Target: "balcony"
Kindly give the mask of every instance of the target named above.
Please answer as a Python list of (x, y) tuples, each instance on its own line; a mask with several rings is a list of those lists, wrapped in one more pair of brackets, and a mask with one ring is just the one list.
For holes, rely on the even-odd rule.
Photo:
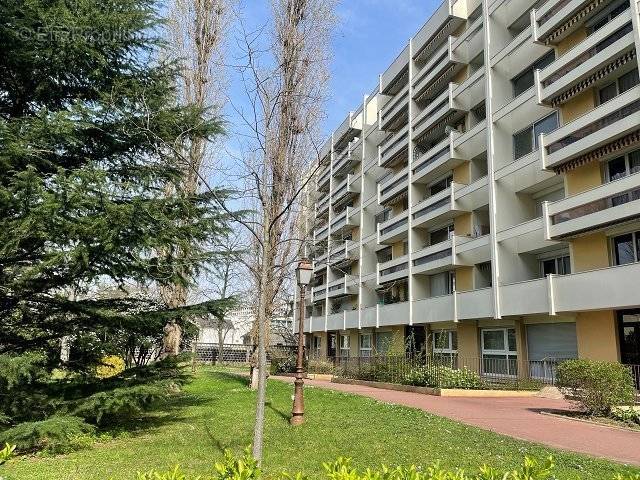
[(477, 289), (461, 292), (456, 292), (456, 303), (457, 309), (456, 316), (456, 320), (481, 319), (494, 317), (493, 300), (493, 288), (487, 288)]
[(408, 167), (405, 168), (381, 183), (378, 184), (378, 203), (384, 205), (396, 203), (407, 195), (408, 183)]
[(403, 278), (407, 278), (409, 273), (409, 255), (403, 255), (403, 256), (384, 262), (378, 264), (378, 272), (377, 281), (378, 285)]
[(452, 132), (450, 136), (439, 143), (429, 150), (417, 157), (412, 163), (412, 183), (427, 184), (431, 182), (465, 162), (466, 161), (456, 154), (452, 147), (452, 137), (456, 134)]
[(321, 217), (325, 216), (328, 212), (330, 202), (329, 201), (329, 194), (325, 194), (317, 201), (316, 206), (316, 215), (317, 217)]
[(408, 125), (400, 130), (389, 135), (379, 147), (379, 151), (378, 166), (385, 168), (387, 168), (395, 165), (406, 159), (408, 154), (409, 130)]
[(430, 102), (413, 120), (413, 137), (417, 142), (421, 141), (421, 137), (428, 137), (431, 129), (441, 129), (447, 125), (454, 126), (464, 117), (465, 111), (461, 105), (457, 105), (453, 100), (453, 90), (458, 86), (450, 82), (447, 88), (437, 97)]
[(541, 250), (556, 243), (548, 240), (545, 237), (543, 217), (539, 217), (507, 228), (499, 232), (496, 237), (497, 242), (510, 251), (518, 254), (534, 252)]
[(317, 184), (318, 190), (325, 192), (329, 190), (331, 171), (329, 165), (323, 170), (321, 171), (318, 177)]
[(465, 160), (473, 158), (479, 155), (487, 150), (486, 145), (486, 120), (483, 120), (477, 124), (466, 132), (462, 133), (456, 131), (451, 133), (451, 141), (454, 154), (457, 158), (465, 159)]
[(543, 169), (558, 169), (566, 168), (566, 163), (570, 166), (577, 166), (615, 153), (627, 143), (635, 138), (640, 124), (640, 86), (635, 86), (582, 116), (546, 135), (541, 135), (541, 161)]
[(332, 197), (332, 204), (335, 208), (343, 204), (348, 202), (358, 194), (360, 190), (360, 184), (355, 177), (359, 178), (359, 174), (355, 175), (349, 174), (344, 180), (335, 186)]
[(640, 278), (640, 263), (629, 264), (553, 277), (553, 299), (556, 312), (565, 312), (608, 309), (616, 309), (637, 308), (640, 304), (640, 295), (638, 295), (638, 278)]
[(464, 66), (455, 56), (453, 52), (453, 46), (456, 38), (450, 35), (447, 41), (415, 75), (413, 81), (413, 96), (416, 101), (421, 101), (423, 98), (428, 97), (443, 86), (451, 81)]
[(605, 83), (608, 76), (612, 71), (620, 69), (620, 74), (627, 70), (638, 66), (632, 54), (635, 47), (634, 36), (629, 18), (621, 14), (542, 70), (536, 73), (536, 79), (538, 102), (555, 106), (566, 101), (586, 89), (592, 87), (597, 83)]
[[(550, 277), (524, 281), (500, 286), (500, 300), (501, 312), (502, 316), (541, 314), (547, 314), (554, 309), (550, 304), (549, 296), (550, 288)], [(558, 277), (553, 278), (555, 281)]]
[(425, 274), (430, 275), (451, 269), (454, 265), (453, 246), (452, 238), (443, 242), (428, 246), (418, 251), (413, 253), (412, 258), (413, 267), (412, 272), (415, 274)]
[(333, 220), (331, 224), (331, 235), (343, 235), (347, 231), (351, 230), (355, 226), (359, 225), (359, 215), (356, 214), (356, 210), (352, 207), (346, 207), (345, 210), (337, 214)]
[(452, 104), (461, 110), (468, 111), (485, 99), (485, 85), (484, 68), (480, 68), (459, 85), (452, 84), (454, 85), (452, 96)]
[[(398, 123), (403, 116), (407, 118), (408, 110), (408, 101), (409, 85), (407, 84), (403, 89), (394, 96), (388, 99), (387, 103), (381, 109), (379, 117), (379, 130), (387, 130), (394, 124)], [(407, 124), (404, 120), (403, 124)]]
[(547, 0), (540, 8), (532, 10), (531, 18), (533, 37), (534, 42), (543, 43), (554, 45), (558, 43), (583, 26), (586, 21), (598, 13), (610, 3), (606, 2), (594, 2), (591, 0)]
[(409, 302), (399, 302), (397, 303), (382, 305), (377, 305), (377, 322), (378, 326), (403, 325), (409, 323), (409, 315), (410, 311), (409, 306)]
[(408, 231), (408, 211), (406, 211), (382, 223), (378, 224), (378, 244), (390, 244), (407, 237)]
[(333, 136), (334, 140), (334, 151), (341, 151), (347, 147), (349, 142), (353, 140), (356, 136), (360, 135), (362, 127), (361, 122), (362, 114), (356, 115), (351, 111), (349, 114), (341, 124), (334, 132)]
[(354, 280), (349, 278), (346, 274), (345, 276), (328, 284), (327, 287), (327, 293), (329, 298), (338, 298), (351, 295), (357, 294), (357, 287)]
[(640, 217), (640, 174), (639, 172), (549, 204), (544, 204), (548, 220), (548, 238), (555, 239), (565, 238), (628, 221), (628, 220)]
[(312, 295), (315, 303), (318, 299), (324, 299), (327, 288), (327, 284), (322, 284), (324, 285), (317, 286), (312, 288)]
[(440, 5), (416, 34), (413, 38), (413, 44), (414, 60), (419, 63), (430, 56), (452, 32), (456, 31), (467, 20), (467, 3), (454, 0), (444, 0)]
[(331, 250), (331, 254), (329, 258), (329, 263), (332, 268), (343, 268), (349, 265), (358, 259), (359, 251), (358, 242), (350, 240), (345, 240), (344, 243), (339, 244)]
[(344, 315), (343, 311), (338, 313), (334, 313), (327, 315), (326, 320), (326, 330), (329, 331), (344, 330)]
[(486, 176), (480, 178), (468, 185), (457, 185), (454, 194), (455, 203), (457, 208), (464, 211), (471, 211), (488, 204), (489, 200), (488, 187), (488, 177)]
[(446, 220), (454, 218), (462, 213), (454, 200), (455, 183), (452, 186), (432, 196), (428, 197), (411, 208), (412, 220), (413, 227), (428, 228)]
[(452, 44), (452, 55), (454, 59), (460, 63), (468, 64), (484, 51), (484, 37), (483, 18), (481, 14)]
[(485, 234), (480, 236), (454, 236), (453, 239), (454, 264), (459, 265), (474, 265), (480, 263), (486, 262), (491, 260), (491, 254), (489, 246), (490, 238), (490, 234)]
[(346, 174), (356, 165), (360, 162), (360, 156), (357, 149), (353, 149), (353, 142), (350, 142), (347, 147), (336, 159), (334, 163), (333, 174), (334, 177), (338, 177), (342, 176)]
[(414, 301), (413, 316), (413, 323), (427, 323), (448, 322), (456, 320), (455, 315), (454, 294), (445, 295), (427, 298)]
[(384, 95), (394, 94), (398, 85), (403, 83), (403, 78), (408, 75), (409, 63), (409, 48), (407, 45), (393, 62), (381, 76), (380, 81), (380, 92)]
[(330, 226), (326, 225), (325, 226), (318, 228), (317, 227), (314, 231), (314, 241), (315, 243), (324, 242), (328, 239), (329, 231), (329, 227)]

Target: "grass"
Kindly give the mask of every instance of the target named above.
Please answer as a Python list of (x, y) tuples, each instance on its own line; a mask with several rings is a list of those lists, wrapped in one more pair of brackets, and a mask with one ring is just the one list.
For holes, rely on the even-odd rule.
[[(473, 470), (485, 463), (498, 467), (515, 467), (526, 454), (542, 459), (553, 454), (557, 464), (557, 479), (612, 479), (615, 473), (640, 473), (639, 469), (548, 448), (509, 438), (410, 408), (380, 403), (367, 398), (320, 389), (306, 388), (305, 395), (307, 417), (304, 427), (293, 428), (288, 425), (288, 413), (291, 407), (292, 385), (271, 380), (268, 387), (268, 400), (264, 465), (267, 475), (285, 470), (292, 471), (302, 470), (314, 478), (321, 478), (322, 463), (343, 456), (353, 457), (355, 466), (362, 467), (389, 464), (428, 464), (438, 460), (445, 467), (460, 467)], [(57, 457), (24, 457), (13, 460), (0, 469), (7, 480), (25, 480), (134, 479), (136, 472), (153, 468), (166, 469), (178, 463), (190, 473), (207, 473), (226, 447), (239, 452), (251, 442), (255, 393), (247, 389), (244, 380), (230, 374), (203, 368), (186, 389), (186, 393), (175, 406), (142, 419), (130, 436), (99, 442), (87, 449)]]

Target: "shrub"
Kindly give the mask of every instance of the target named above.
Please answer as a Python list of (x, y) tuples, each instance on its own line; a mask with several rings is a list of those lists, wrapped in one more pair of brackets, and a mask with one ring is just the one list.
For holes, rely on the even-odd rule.
[(270, 374), (273, 375), (283, 374), (294, 373), (296, 368), (297, 358), (295, 354), (291, 353), (276, 351), (272, 353), (270, 363)]
[(619, 421), (633, 425), (640, 425), (640, 411), (635, 409), (631, 407), (614, 407), (611, 412), (611, 417)]
[(96, 377), (103, 379), (112, 377), (117, 375), (121, 373), (125, 370), (125, 364), (124, 360), (120, 357), (116, 355), (109, 355), (111, 356), (106, 356), (101, 359), (101, 363), (96, 367)]
[[(522, 465), (513, 470), (504, 471), (484, 465), (478, 468), (477, 472), (470, 474), (459, 469), (451, 470), (441, 467), (437, 463), (425, 468), (414, 465), (407, 467), (400, 466), (394, 467), (381, 466), (380, 468), (361, 471), (351, 465), (351, 459), (339, 457), (336, 461), (324, 464), (325, 478), (329, 480), (551, 480), (555, 478), (553, 471), (555, 467), (552, 456), (541, 462), (526, 456)], [(256, 463), (247, 451), (239, 460), (227, 451), (222, 462), (216, 463), (214, 473), (209, 476), (190, 476), (181, 471), (179, 467), (165, 472), (156, 472), (138, 473), (137, 480), (257, 480), (263, 479), (262, 473)], [(281, 475), (270, 477), (279, 480), (307, 480), (310, 479), (301, 473), (292, 474), (283, 473)], [(618, 475), (612, 480), (640, 480), (640, 475), (629, 475), (625, 477)]]
[(334, 373), (335, 369), (334, 365), (331, 361), (318, 359), (310, 359), (307, 366), (307, 370), (309, 373), (324, 374), (330, 374)]
[(6, 443), (4, 448), (0, 450), (0, 466), (7, 462), (13, 455), (14, 451), (16, 447), (15, 445), (10, 445)]
[(71, 416), (53, 416), (45, 420), (22, 423), (16, 426), (0, 432), (0, 443), (6, 443), (15, 444), (17, 449), (23, 451), (31, 451), (42, 450), (48, 453), (64, 453), (76, 450), (86, 444), (85, 440), (87, 435), (94, 433), (94, 427), (84, 422), (82, 418)]
[(634, 385), (631, 373), (626, 366), (618, 363), (598, 361), (583, 359), (573, 359), (562, 362), (557, 368), (557, 382), (558, 386), (567, 390), (585, 412), (591, 415), (609, 415), (613, 406), (632, 404), (634, 399)]
[(455, 369), (444, 366), (428, 367), (422, 366), (413, 369), (405, 375), (402, 383), (409, 385), (420, 386), (424, 386), (436, 388), (450, 388), (473, 389), (483, 388), (483, 384), (479, 374), (465, 367), (461, 369)]

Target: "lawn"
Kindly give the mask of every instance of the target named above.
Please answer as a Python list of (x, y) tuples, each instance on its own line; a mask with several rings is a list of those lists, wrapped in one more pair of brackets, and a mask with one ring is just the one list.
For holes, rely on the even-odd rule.
[[(541, 459), (553, 453), (557, 464), (556, 476), (560, 479), (612, 479), (615, 473), (636, 472), (640, 470), (575, 454), (567, 453), (508, 438), (410, 408), (384, 404), (367, 398), (314, 388), (307, 388), (305, 394), (307, 416), (305, 426), (293, 428), (288, 425), (288, 413), (291, 407), (292, 385), (272, 380), (269, 384), (264, 466), (267, 474), (301, 469), (313, 478), (321, 478), (322, 462), (341, 456), (353, 457), (355, 465), (364, 467), (381, 464), (428, 464), (438, 460), (444, 466), (474, 469), (485, 462), (500, 467), (516, 466), (526, 454)], [(255, 394), (247, 389), (244, 380), (229, 374), (203, 368), (186, 388), (186, 394), (173, 406), (142, 420), (135, 433), (101, 441), (84, 450), (62, 456), (19, 458), (0, 468), (0, 475), (10, 480), (134, 479), (136, 471), (154, 468), (165, 469), (178, 464), (191, 473), (206, 473), (225, 448), (241, 451), (251, 442)]]

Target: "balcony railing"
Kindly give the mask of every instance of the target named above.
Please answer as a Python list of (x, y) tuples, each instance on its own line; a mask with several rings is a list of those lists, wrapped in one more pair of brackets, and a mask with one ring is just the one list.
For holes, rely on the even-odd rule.
[(385, 235), (392, 232), (393, 231), (408, 223), (408, 218), (409, 217), (405, 216), (404, 217), (388, 226), (384, 227), (385, 228), (380, 229), (380, 235)]
[(384, 167), (390, 165), (393, 160), (400, 154), (408, 148), (408, 137), (409, 131), (407, 126), (389, 136), (380, 147), (380, 157), (379, 166)]

